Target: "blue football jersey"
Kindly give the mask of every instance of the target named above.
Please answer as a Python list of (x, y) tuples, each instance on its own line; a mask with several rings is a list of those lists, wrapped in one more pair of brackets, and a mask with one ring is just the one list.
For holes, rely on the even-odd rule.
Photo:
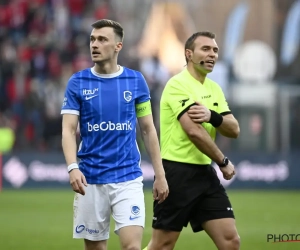
[(141, 73), (121, 66), (119, 71), (113, 74), (98, 74), (93, 68), (89, 68), (76, 73), (70, 78), (66, 89), (65, 96), (62, 107), (61, 114), (74, 114), (79, 116), (79, 120), (81, 141), (77, 155), (80, 160), (79, 167), (89, 184), (102, 184), (123, 182), (135, 179), (143, 174), (139, 165), (141, 157), (136, 140), (136, 112), (135, 105), (151, 100), (149, 91), (146, 81)]

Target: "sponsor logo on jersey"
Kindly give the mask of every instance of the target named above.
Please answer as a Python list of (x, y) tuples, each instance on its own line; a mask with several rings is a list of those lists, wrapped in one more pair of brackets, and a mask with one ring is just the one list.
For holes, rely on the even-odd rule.
[(95, 89), (90, 90), (92, 89), (84, 89), (82, 90), (83, 96), (95, 95), (98, 94), (99, 89), (97, 88), (93, 88)]
[(88, 132), (97, 131), (106, 131), (123, 130), (133, 130), (132, 125), (130, 121), (128, 121), (125, 123), (114, 123), (110, 121), (106, 122), (102, 122), (98, 124), (92, 124), (88, 122), (87, 124)]

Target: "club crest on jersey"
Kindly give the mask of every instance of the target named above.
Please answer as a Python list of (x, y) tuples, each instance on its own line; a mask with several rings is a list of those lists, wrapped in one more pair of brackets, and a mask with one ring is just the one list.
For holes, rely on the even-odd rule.
[(129, 91), (124, 91), (123, 95), (124, 93), (124, 99), (128, 102), (130, 102), (132, 99), (132, 93)]

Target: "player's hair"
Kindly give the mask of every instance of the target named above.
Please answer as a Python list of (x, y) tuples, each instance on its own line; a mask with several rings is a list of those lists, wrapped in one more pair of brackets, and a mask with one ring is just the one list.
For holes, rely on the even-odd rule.
[[(217, 38), (215, 37), (217, 36), (213, 33), (208, 31), (200, 31), (202, 32), (197, 32), (193, 34), (188, 38), (185, 44), (185, 52), (186, 50), (187, 49), (194, 50), (194, 41), (195, 41), (197, 37), (202, 36), (207, 37), (213, 39)], [(188, 59), (185, 55), (186, 59), (187, 64), (188, 63)]]
[(113, 30), (116, 36), (122, 41), (123, 41), (124, 35), (124, 31), (122, 26), (117, 22), (112, 20), (106, 19), (101, 19), (92, 24), (91, 26), (96, 29), (100, 29), (105, 27), (109, 27), (113, 28)]

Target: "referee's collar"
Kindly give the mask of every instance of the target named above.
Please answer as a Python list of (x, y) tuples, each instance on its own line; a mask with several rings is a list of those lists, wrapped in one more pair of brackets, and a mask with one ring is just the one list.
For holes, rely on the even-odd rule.
[(91, 68), (91, 73), (96, 76), (98, 77), (105, 78), (113, 78), (118, 76), (122, 74), (124, 70), (124, 68), (122, 66), (118, 65), (119, 66), (119, 70), (117, 72), (110, 74), (101, 74), (97, 73), (94, 69), (94, 67)]

